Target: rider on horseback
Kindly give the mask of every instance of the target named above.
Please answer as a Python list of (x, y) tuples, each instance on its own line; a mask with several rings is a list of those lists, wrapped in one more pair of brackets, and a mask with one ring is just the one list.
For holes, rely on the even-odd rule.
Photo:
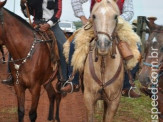
[[(120, 16), (124, 19), (124, 20), (129, 21), (131, 20), (134, 14), (133, 9), (133, 4), (132, 0), (118, 0), (117, 3), (118, 6), (120, 10), (121, 14)], [(80, 18), (84, 26), (87, 22), (88, 22), (88, 20), (85, 16), (82, 8), (82, 4), (88, 1), (89, 0), (72, 0), (72, 6), (76, 17)], [(72, 80), (73, 86), (70, 85), (72, 84), (69, 84), (62, 88), (61, 91), (68, 92), (70, 92), (72, 88), (76, 88), (76, 87), (79, 83), (79, 73), (77, 73), (74, 75), (74, 79)], [(128, 96), (128, 92), (129, 92), (131, 86), (129, 82), (129, 79), (127, 73), (125, 73), (125, 78), (123, 92), (122, 92), (124, 96)], [(74, 43), (71, 43), (70, 46), (69, 58), (69, 62), (71, 62), (71, 59), (74, 52)], [(135, 97), (140, 97), (140, 95), (136, 94), (133, 89), (132, 91), (131, 89), (130, 93), (130, 97), (137, 98)], [(91, 11), (95, 3), (95, 0), (91, 0), (91, 4), (90, 9)], [(68, 74), (72, 75), (73, 67), (71, 66), (68, 68), (70, 69)], [(134, 75), (137, 70), (137, 67), (133, 69), (133, 70)]]
[[(60, 81), (66, 81), (67, 79), (67, 65), (65, 59), (65, 58), (62, 52), (63, 52), (63, 44), (64, 44), (66, 40), (65, 36), (63, 32), (60, 28), (58, 24), (61, 15), (62, 9), (62, 0), (27, 0), (22, 0), (21, 3), (22, 11), (25, 11), (22, 13), (24, 13), (28, 12), (27, 7), (27, 5), (29, 9), (29, 13), (34, 16), (34, 20), (33, 24), (35, 25), (35, 24), (40, 26), (39, 30), (43, 32), (48, 31), (46, 30), (50, 29), (53, 31), (57, 41), (58, 49), (59, 53), (60, 61), (61, 70), (59, 78)], [(26, 5), (26, 7), (24, 3), (28, 3)], [(27, 16), (29, 15), (24, 15)]]
[(23, 12), (26, 17), (28, 17), (28, 14), (32, 15), (34, 17), (33, 21), (34, 19), (33, 25), (39, 24), (40, 28), (38, 29), (43, 32), (48, 31), (46, 30), (50, 29), (53, 31), (57, 41), (59, 54), (60, 60), (61, 71), (60, 73), (59, 80), (62, 81), (66, 81), (67, 79), (67, 65), (65, 59), (65, 58), (62, 52), (63, 52), (63, 44), (64, 44), (66, 40), (65, 36), (63, 32), (60, 28), (58, 24), (61, 15), (62, 9), (62, 0), (54, 0), (56, 1), (50, 0), (21, 0), (21, 7)]

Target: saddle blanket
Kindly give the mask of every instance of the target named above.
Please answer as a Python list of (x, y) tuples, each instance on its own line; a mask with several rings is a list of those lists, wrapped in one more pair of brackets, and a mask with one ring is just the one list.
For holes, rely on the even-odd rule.
[[(72, 67), (73, 65), (73, 70), (76, 71), (82, 72), (84, 67), (84, 63), (87, 56), (89, 52), (89, 49), (90, 41), (95, 37), (93, 28), (91, 20), (88, 24), (79, 29), (75, 32), (74, 32), (73, 36), (66, 41), (63, 47), (64, 47), (63, 53), (64, 53), (67, 62), (68, 62), (70, 46), (71, 41), (74, 39), (75, 47), (75, 51), (72, 58), (71, 63)], [(136, 65), (139, 61), (141, 56), (139, 51), (138, 50), (137, 44), (141, 44), (140, 37), (133, 31), (132, 26), (128, 22), (124, 20), (120, 17), (119, 16), (118, 21), (117, 29), (116, 31), (120, 39), (120, 40), (125, 41), (127, 42), (134, 56), (133, 58), (127, 61), (127, 69), (132, 70)]]

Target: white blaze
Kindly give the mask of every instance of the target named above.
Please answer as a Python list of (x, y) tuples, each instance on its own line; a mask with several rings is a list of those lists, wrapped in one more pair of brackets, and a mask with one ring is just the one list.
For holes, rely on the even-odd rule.
[(105, 8), (101, 8), (100, 12), (104, 15), (107, 11), (106, 10)]

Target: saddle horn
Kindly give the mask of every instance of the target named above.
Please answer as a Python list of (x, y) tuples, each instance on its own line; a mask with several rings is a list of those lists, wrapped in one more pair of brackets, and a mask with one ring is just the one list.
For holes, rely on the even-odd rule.
[(0, 2), (0, 9), (6, 4), (7, 0), (6, 0), (2, 2)]

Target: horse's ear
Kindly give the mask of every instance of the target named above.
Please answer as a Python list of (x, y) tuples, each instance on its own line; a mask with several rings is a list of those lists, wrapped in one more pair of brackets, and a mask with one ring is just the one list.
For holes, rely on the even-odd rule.
[(4, 2), (0, 2), (0, 8), (1, 8), (6, 4), (7, 0), (2, 1)]

